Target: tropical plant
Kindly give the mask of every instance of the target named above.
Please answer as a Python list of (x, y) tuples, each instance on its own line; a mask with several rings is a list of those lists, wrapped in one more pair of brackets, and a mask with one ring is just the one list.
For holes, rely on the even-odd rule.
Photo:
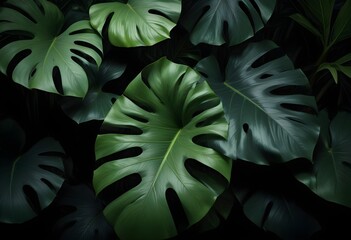
[(0, 223), (2, 232), (14, 238), (26, 235), (39, 239), (229, 239), (333, 239), (348, 234), (351, 216), (351, 127), (351, 83), (351, 33), (350, 0), (201, 0), (5, 0), (0, 5)]

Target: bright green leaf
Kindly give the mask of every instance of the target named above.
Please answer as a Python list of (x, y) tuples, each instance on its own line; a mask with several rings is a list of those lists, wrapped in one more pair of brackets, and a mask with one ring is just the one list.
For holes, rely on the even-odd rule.
[(165, 1), (159, 0), (130, 0), (125, 3), (114, 1), (116, 2), (99, 3), (92, 6), (89, 11), (92, 26), (102, 34), (103, 29), (109, 17), (111, 17), (110, 22), (108, 22), (108, 36), (109, 40), (114, 46), (125, 47), (148, 46), (153, 45), (170, 37), (170, 32), (175, 26), (181, 13), (181, 0), (169, 0)]
[[(101, 38), (92, 28), (87, 20), (83, 20), (75, 23), (68, 27), (65, 31), (61, 33), (64, 20), (64, 16), (54, 4), (45, 0), (9, 0), (5, 6), (0, 9), (0, 34), (12, 34), (19, 39), (9, 43), (0, 49), (0, 71), (6, 74), (9, 66), (15, 58), (16, 60), (16, 65), (13, 71), (12, 77), (14, 81), (30, 89), (34, 88), (53, 93), (79, 97), (84, 97), (88, 89), (88, 81), (86, 73), (79, 62), (86, 62), (87, 58), (81, 55), (86, 54), (94, 61), (94, 64), (99, 65), (101, 61), (102, 43)], [(21, 56), (20, 60), (16, 57)], [(29, 16), (27, 18), (24, 13)]]
[(119, 97), (106, 117), (101, 128), (102, 133), (97, 136), (95, 150), (98, 167), (94, 172), (93, 182), (95, 191), (100, 195), (110, 185), (132, 176), (138, 176), (141, 181), (108, 204), (104, 210), (104, 214), (121, 239), (164, 239), (177, 235), (177, 230), (168, 203), (166, 196), (172, 193), (178, 197), (187, 219), (187, 228), (201, 220), (209, 211), (215, 202), (216, 198), (223, 192), (230, 178), (232, 161), (211, 148), (198, 144), (203, 139), (207, 140), (216, 137), (226, 138), (228, 129), (221, 102), (205, 81), (201, 81), (201, 76), (187, 66), (173, 63), (165, 58), (161, 59), (146, 67), (128, 86), (123, 95)]
[(215, 45), (220, 45), (227, 43), (230, 45), (236, 45), (250, 38), (258, 31), (263, 28), (264, 24), (269, 20), (275, 7), (276, 1), (274, 0), (257, 0), (253, 1), (245, 0), (203, 0), (199, 1), (190, 1), (190, 4), (185, 3), (184, 16), (182, 23), (191, 33), (190, 39), (194, 44), (205, 43)]
[(254, 162), (258, 164), (269, 164), (273, 162), (282, 162), (301, 157), (312, 159), (313, 150), (317, 141), (319, 130), (316, 115), (316, 103), (314, 98), (306, 93), (309, 88), (308, 80), (301, 70), (295, 69), (288, 56), (276, 57), (269, 61), (264, 61), (266, 56), (278, 47), (271, 40), (250, 44), (240, 53), (232, 54), (226, 64), (224, 71), (221, 71), (217, 60), (212, 56), (200, 61), (196, 68), (203, 75), (222, 101), (226, 116), (230, 124), (227, 144), (220, 144), (219, 148), (228, 156)]

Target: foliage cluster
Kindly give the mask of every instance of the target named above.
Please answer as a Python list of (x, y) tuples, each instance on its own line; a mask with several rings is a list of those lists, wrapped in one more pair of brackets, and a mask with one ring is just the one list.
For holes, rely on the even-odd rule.
[(351, 14), (351, 0), (98, 0), (5, 0), (0, 6), (0, 220), (2, 229), (16, 238), (26, 231), (38, 239), (192, 239), (208, 237), (213, 239), (266, 237), (270, 239), (330, 239), (348, 232), (351, 216)]

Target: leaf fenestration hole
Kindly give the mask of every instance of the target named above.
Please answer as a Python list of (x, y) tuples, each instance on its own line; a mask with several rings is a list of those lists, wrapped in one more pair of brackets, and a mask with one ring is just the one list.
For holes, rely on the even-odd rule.
[(134, 135), (140, 135), (144, 132), (141, 129), (134, 126), (126, 125), (117, 125), (106, 123), (105, 123), (101, 126), (100, 133), (103, 134), (113, 133), (117, 134)]
[(42, 178), (40, 180), (47, 186), (48, 186), (49, 189), (54, 192), (57, 192), (57, 190), (53, 184), (46, 179)]
[(284, 53), (281, 48), (277, 47), (277, 48), (272, 49), (267, 52), (254, 61), (251, 66), (253, 68), (257, 68), (269, 62), (284, 56)]
[(131, 148), (125, 149), (112, 154), (99, 159), (95, 162), (95, 168), (97, 168), (104, 164), (104, 163), (116, 160), (124, 159), (125, 158), (136, 157), (140, 155), (143, 151), (142, 148), (138, 147), (133, 147)]
[(36, 0), (34, 0), (34, 2), (37, 6), (43, 15), (45, 15), (45, 10), (43, 6), (40, 1)]
[(152, 14), (156, 15), (161, 16), (171, 21), (173, 20), (169, 17), (169, 16), (162, 12), (158, 10), (154, 9), (150, 9), (148, 12), (151, 14)]
[(149, 121), (149, 120), (141, 116), (138, 116), (134, 114), (126, 113), (125, 113), (126, 115), (137, 121), (144, 123), (148, 123)]
[(249, 130), (249, 125), (246, 123), (244, 123), (243, 126), (243, 130), (246, 134)]
[(268, 218), (273, 206), (273, 202), (271, 200), (267, 205), (265, 209), (264, 213), (261, 220), (261, 228), (264, 228), (264, 225)]
[(297, 95), (295, 94), (304, 95), (308, 95), (306, 96), (312, 95), (312, 90), (305, 86), (294, 85), (290, 85), (288, 86), (284, 86), (271, 90), (270, 93), (274, 95)]
[(62, 171), (62, 170), (58, 168), (53, 166), (43, 165), (39, 165), (40, 168), (44, 170), (52, 173), (63, 178), (65, 177), (64, 171)]
[(243, 1), (240, 1), (239, 4), (239, 6), (241, 9), (245, 14), (249, 20), (250, 22), (251, 27), (252, 27), (254, 33), (256, 31), (254, 21), (251, 14), (249, 9)]
[(31, 15), (21, 8), (10, 3), (6, 2), (4, 4), (3, 2), (3, 7), (9, 8), (18, 12), (28, 19), (32, 22), (36, 24), (37, 22)]
[(224, 21), (223, 24), (223, 33), (222, 31), (223, 35), (223, 38), (225, 42), (228, 42), (229, 40), (229, 29), (228, 25), (229, 26), (227, 21)]
[(155, 113), (156, 112), (154, 108), (149, 105), (144, 104), (146, 103), (142, 103), (139, 101), (137, 101), (126, 96), (125, 97), (127, 98), (136, 105), (142, 109), (146, 111), (151, 113)]
[(203, 164), (195, 159), (190, 159), (190, 158), (185, 160), (185, 167), (191, 176), (208, 188), (213, 192), (218, 195), (223, 192), (225, 187), (228, 183), (224, 176), (215, 170)]
[(74, 41), (75, 44), (81, 46), (89, 48), (93, 50), (97, 53), (98, 53), (101, 58), (103, 58), (103, 54), (102, 51), (92, 44), (89, 43), (84, 41)]
[(311, 107), (306, 105), (294, 104), (287, 103), (283, 103), (279, 105), (282, 107), (293, 111), (295, 111), (302, 112), (310, 114), (317, 114), (315, 109), (314, 109)]
[(36, 214), (39, 214), (41, 210), (40, 202), (38, 196), (38, 195), (34, 189), (32, 187), (28, 185), (24, 185), (23, 187), (23, 191), (25, 195), (26, 199), (28, 203), (32, 209)]
[(351, 163), (346, 161), (342, 161), (342, 164), (346, 167), (350, 168), (351, 170)]
[(19, 63), (33, 52), (29, 49), (27, 49), (22, 51), (21, 51), (14, 56), (10, 62), (7, 68), (6, 73), (7, 76), (12, 76), (14, 70)]
[(94, 58), (87, 54), (81, 51), (74, 49), (70, 49), (71, 52), (76, 55), (82, 58), (91, 64), (96, 65), (97, 65), (97, 63)]
[(269, 74), (265, 73), (261, 75), (260, 78), (260, 79), (264, 79), (268, 78), (272, 76), (272, 74)]
[(258, 14), (261, 18), (262, 22), (264, 22), (262, 18), (261, 10), (260, 9), (255, 1), (256, 0), (249, 0), (251, 4), (254, 8)]
[(174, 223), (178, 232), (179, 233), (183, 232), (188, 226), (189, 222), (181, 202), (177, 194), (174, 189), (170, 188), (168, 188), (165, 194), (168, 206), (172, 216), (173, 220)]
[(53, 68), (52, 75), (53, 81), (56, 89), (58, 93), (60, 93), (62, 95), (64, 94), (62, 82), (61, 74), (60, 70), (58, 66), (56, 66)]
[(141, 181), (141, 177), (138, 173), (134, 173), (132, 174), (127, 176), (111, 184), (105, 188), (98, 194), (98, 198), (99, 198), (103, 201), (104, 205), (107, 205), (117, 198), (119, 197), (126, 192), (138, 185)]

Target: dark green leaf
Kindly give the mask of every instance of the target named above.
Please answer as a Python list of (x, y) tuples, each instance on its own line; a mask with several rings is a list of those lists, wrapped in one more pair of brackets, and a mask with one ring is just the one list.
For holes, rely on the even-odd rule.
[(250, 38), (258, 31), (263, 28), (264, 24), (268, 21), (272, 14), (275, 7), (276, 1), (274, 0), (256, 0), (252, 1), (246, 0), (242, 1), (238, 0), (206, 0), (198, 1), (190, 0), (186, 6), (184, 16), (181, 22), (191, 33), (190, 39), (194, 44), (205, 43), (215, 45), (221, 45), (227, 42), (230, 45), (236, 45)]
[(286, 240), (309, 239), (315, 233), (321, 229), (321, 227), (316, 219), (315, 219), (307, 213), (290, 197), (284, 195), (276, 192), (261, 190), (254, 190), (246, 188), (236, 189), (236, 195), (243, 206), (243, 210), (245, 214), (253, 223), (267, 231), (273, 232), (282, 239)]
[(345, 39), (351, 37), (351, 2), (350, 0), (346, 0), (343, 6), (340, 10), (336, 18), (332, 31), (332, 41), (336, 43)]
[(91, 78), (91, 83), (88, 91), (86, 95), (83, 99), (70, 97), (64, 97), (61, 102), (61, 106), (64, 112), (72, 119), (79, 124), (79, 123), (86, 122), (92, 120), (103, 120), (109, 111), (115, 101), (119, 95), (104, 91), (103, 88), (107, 82), (116, 79), (122, 75), (124, 71), (126, 66), (123, 64), (111, 61), (104, 61), (101, 65), (99, 69), (92, 67), (93, 71)]
[[(22, 223), (36, 217), (39, 211), (47, 207), (54, 199), (64, 180), (63, 176), (64, 170), (63, 162), (64, 150), (58, 142), (52, 138), (44, 138), (34, 145), (25, 153), (13, 152), (15, 153), (8, 153), (8, 150), (3, 148), (10, 143), (0, 146), (0, 221), (8, 223)], [(10, 124), (7, 119), (5, 121), (0, 122), (0, 136), (6, 139), (12, 139), (14, 133), (18, 132), (17, 128), (14, 123), (10, 125), (15, 126), (15, 132), (4, 131), (4, 127)], [(11, 144), (17, 144), (11, 147), (10, 149), (15, 149), (19, 146), (23, 146), (23, 139), (20, 133), (18, 141), (11, 141)]]
[(316, 104), (314, 98), (308, 94), (308, 80), (301, 70), (295, 68), (287, 56), (279, 57), (275, 56), (270, 60), (269, 54), (274, 54), (273, 50), (278, 48), (273, 42), (269, 41), (249, 44), (240, 54), (231, 55), (223, 71), (221, 71), (218, 62), (213, 56), (200, 61), (196, 69), (206, 77), (209, 84), (221, 99), (230, 125), (229, 130), (228, 143), (218, 144), (224, 153), (233, 158), (237, 157), (241, 159), (251, 161), (258, 164), (269, 164), (273, 162), (284, 162), (295, 158), (302, 157), (312, 160), (312, 154), (318, 137), (319, 129), (316, 116)]
[(58, 240), (67, 240), (71, 239), (80, 240), (115, 239), (116, 237), (112, 227), (107, 222), (103, 214), (103, 205), (101, 201), (96, 198), (94, 191), (87, 186), (82, 184), (70, 186), (65, 185), (60, 192), (60, 194), (57, 198), (57, 204), (60, 209), (71, 209), (70, 212), (58, 220), (54, 227), (55, 236), (58, 236)]
[[(351, 127), (350, 123), (351, 119), (351, 113), (347, 112), (338, 112), (338, 114), (331, 120), (329, 128), (323, 130), (324, 134), (322, 135), (320, 140), (323, 144), (321, 148), (317, 148), (318, 150), (315, 154), (315, 160), (313, 173), (306, 173), (298, 175), (297, 178), (306, 185), (319, 196), (329, 201), (351, 207), (351, 192), (350, 188), (351, 182), (351, 137)], [(325, 126), (329, 121), (328, 116), (324, 113), (321, 126)]]

